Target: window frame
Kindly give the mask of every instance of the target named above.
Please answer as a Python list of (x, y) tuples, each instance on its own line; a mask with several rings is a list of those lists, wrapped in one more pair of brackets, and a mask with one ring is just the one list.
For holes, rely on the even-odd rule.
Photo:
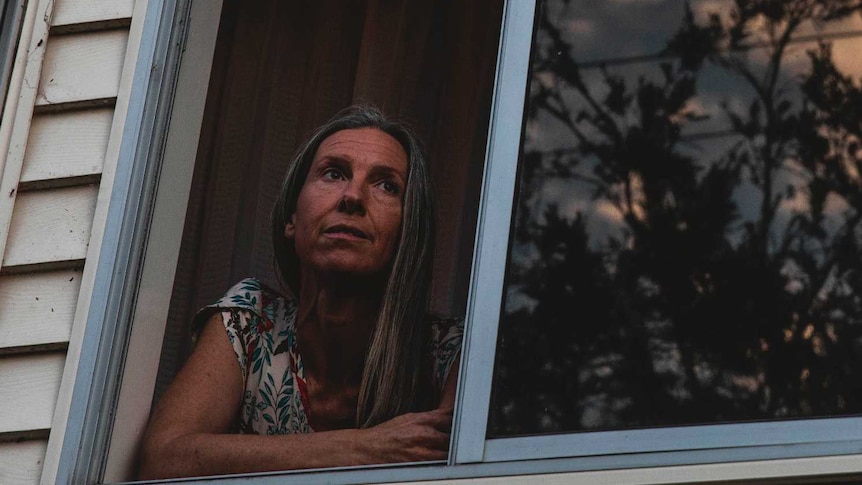
[[(192, 483), (361, 483), (449, 479), (557, 473), (565, 482), (591, 483), (598, 479), (632, 483), (665, 480), (669, 483), (702, 480), (820, 476), (862, 472), (862, 436), (849, 430), (862, 424), (862, 418), (826, 418), (774, 423), (741, 423), (673, 428), (487, 439), (486, 432), (509, 239), (518, 169), (536, 1), (506, 0), (504, 8), (466, 318), (465, 339), (448, 467), (424, 463), (184, 479)], [(135, 459), (135, 445), (146, 423), (156, 374), (144, 375), (159, 359), (151, 344), (161, 344), (165, 321), (182, 231), (194, 160), (200, 129), (206, 92), (194, 80), (208, 77), (221, 9), (221, 1), (150, 0), (138, 10), (141, 34), (118, 165), (96, 276), (67, 418), (59, 424), (65, 430), (56, 472), (57, 483), (97, 483), (120, 476)], [(740, 441), (739, 437), (754, 430), (755, 439)], [(115, 421), (129, 424), (113, 430)], [(135, 365), (124, 365), (134, 355)], [(824, 430), (835, 435), (824, 440)], [(706, 433), (710, 441), (698, 443)]]
[(122, 113), (114, 114), (123, 118), (121, 139), (110, 141), (119, 145), (116, 168), (111, 182), (111, 193), (102, 237), (93, 243), (99, 246), (98, 259), (87, 263), (95, 266), (92, 291), (79, 300), (79, 306), (86, 305), (83, 328), (72, 333), (66, 366), (75, 365), (73, 378), (61, 388), (42, 476), (43, 483), (101, 483), (113, 423), (110, 419), (115, 411), (129, 336), (131, 317), (138, 298), (143, 251), (148, 245), (151, 234), (150, 225), (156, 189), (169, 183), (159, 184), (173, 104), (176, 87), (191, 5), (190, 0), (150, 0), (136, 3), (130, 32), (125, 69), (131, 71), (128, 89)]

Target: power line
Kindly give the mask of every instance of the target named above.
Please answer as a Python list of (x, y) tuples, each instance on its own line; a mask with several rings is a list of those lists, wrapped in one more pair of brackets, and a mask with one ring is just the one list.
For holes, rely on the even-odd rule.
[[(619, 65), (652, 62), (665, 59), (673, 59), (680, 56), (674, 54), (661, 52), (657, 53), (634, 56), (611, 58), (600, 60), (587, 61), (577, 62), (578, 66), (583, 69), (592, 69)], [(862, 37), (862, 30), (850, 31), (808, 35), (795, 37), (788, 43), (789, 45), (819, 41), (836, 40), (849, 38)], [(734, 52), (742, 52), (771, 46), (768, 42), (758, 42), (744, 45), (732, 50)], [(725, 53), (730, 49), (722, 49)]]

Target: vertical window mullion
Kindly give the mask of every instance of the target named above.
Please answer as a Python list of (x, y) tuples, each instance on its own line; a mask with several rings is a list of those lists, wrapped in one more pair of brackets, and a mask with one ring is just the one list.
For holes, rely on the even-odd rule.
[(482, 192), (478, 219), (475, 252), (467, 310), (465, 343), (462, 361), (450, 464), (483, 461), (494, 362), (514, 194), (535, 8), (535, 1), (509, 1), (505, 4), (501, 35)]

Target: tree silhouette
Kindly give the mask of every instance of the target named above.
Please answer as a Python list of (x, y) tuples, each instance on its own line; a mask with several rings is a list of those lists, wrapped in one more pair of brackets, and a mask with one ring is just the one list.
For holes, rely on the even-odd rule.
[[(850, 414), (862, 411), (862, 109), (861, 84), (840, 71), (833, 61), (832, 46), (824, 39), (806, 54), (810, 65), (804, 75), (787, 75), (787, 54), (798, 47), (799, 31), (806, 25), (826, 26), (862, 12), (860, 0), (735, 0), (728, 16), (713, 13), (700, 23), (686, 3), (678, 30), (636, 80), (602, 63), (585, 67), (575, 58), (565, 32), (566, 12), (575, 2), (564, 0), (540, 6), (527, 111), (527, 129), (559, 133), (553, 143), (525, 140), (507, 279), (506, 307), (502, 315), (489, 430), (490, 437), (546, 432)], [(707, 157), (693, 155), (691, 129), (708, 118), (697, 110), (699, 83), (708, 67), (730, 76), (754, 95), (745, 108), (728, 102), (711, 119), (725, 122), (727, 129), (703, 138), (722, 139), (728, 148)], [(756, 193), (756, 203), (741, 204), (739, 193)], [(561, 209), (561, 202), (580, 200), (579, 210)], [(552, 195), (555, 182), (570, 191), (562, 197)], [(597, 207), (614, 216), (598, 222)]]

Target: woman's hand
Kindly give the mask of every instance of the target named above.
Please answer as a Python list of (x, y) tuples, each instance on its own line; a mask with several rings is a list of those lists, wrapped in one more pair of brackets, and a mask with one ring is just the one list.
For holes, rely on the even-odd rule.
[(450, 437), (450, 433), (452, 422), (452, 409), (450, 408), (401, 415), (374, 427), (366, 429), (363, 438), (369, 448), (372, 460), (379, 463), (442, 460), (447, 459)]
[(431, 411), (405, 414), (363, 431), (368, 434), (362, 440), (371, 445), (371, 460), (378, 463), (447, 460), (460, 361), (460, 356), (454, 363), (443, 388), (441, 398), (437, 409)]

